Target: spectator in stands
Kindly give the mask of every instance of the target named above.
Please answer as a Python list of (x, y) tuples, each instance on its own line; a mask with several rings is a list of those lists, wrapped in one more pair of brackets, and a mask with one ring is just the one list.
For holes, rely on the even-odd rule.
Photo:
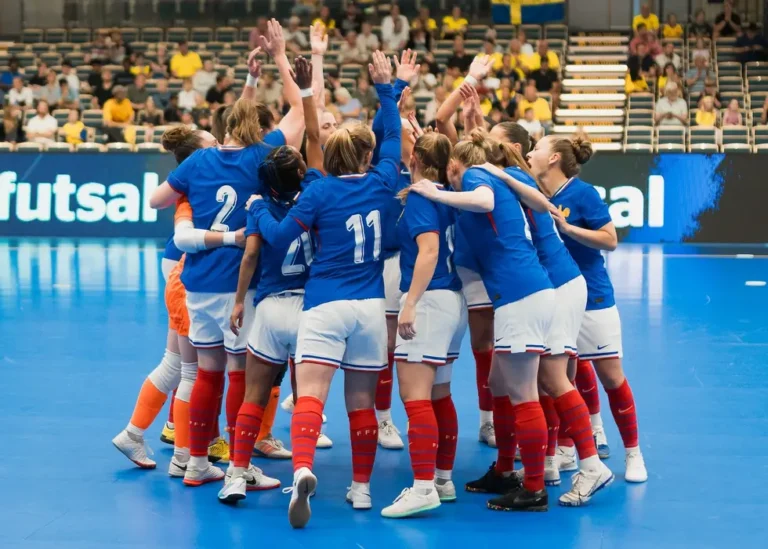
[(357, 120), (361, 120), (363, 112), (362, 105), (359, 100), (353, 98), (346, 88), (341, 87), (335, 90), (334, 95), (335, 101), (344, 121)]
[(8, 104), (15, 107), (19, 107), (29, 109), (33, 107), (34, 102), (34, 98), (32, 90), (30, 87), (24, 85), (24, 79), (20, 76), (15, 76), (12, 81), (12, 87), (8, 93), (7, 98)]
[(657, 15), (651, 12), (650, 5), (647, 3), (641, 5), (640, 14), (636, 15), (633, 19), (632, 25), (633, 29), (638, 30), (639, 26), (642, 25), (651, 33), (656, 34), (659, 29), (659, 20)]
[[(527, 35), (524, 29), (520, 28), (518, 29), (517, 38), (520, 46), (519, 49), (519, 53), (522, 55), (533, 55), (535, 50), (533, 46), (527, 39)], [(510, 49), (511, 52), (511, 46)]]
[(713, 98), (715, 106), (718, 109), (722, 107), (722, 99), (720, 94), (717, 88), (717, 84), (714, 78), (708, 78), (705, 83), (704, 90), (695, 98), (696, 104), (700, 106), (702, 100), (705, 96), (709, 96)]
[(438, 84), (437, 76), (430, 72), (430, 68), (428, 63), (421, 63), (420, 66), (418, 75), (416, 75), (410, 84), (412, 91), (417, 92), (432, 92)]
[(638, 72), (643, 78), (647, 79), (655, 74), (656, 63), (654, 59), (648, 52), (644, 43), (639, 43), (635, 53), (628, 58), (628, 68), (634, 82)]
[(671, 42), (665, 42), (664, 45), (663, 52), (655, 57), (655, 61), (658, 67), (662, 68), (671, 63), (678, 72), (682, 69), (682, 58), (675, 51), (675, 45)]
[(224, 96), (231, 89), (229, 77), (220, 75), (216, 78), (216, 84), (207, 91), (205, 98), (211, 109), (217, 109), (220, 105), (224, 103)]
[(733, 0), (725, 0), (723, 6), (723, 11), (715, 18), (714, 33), (714, 37), (732, 37), (741, 34), (741, 21), (740, 16), (733, 11)]
[(557, 72), (549, 67), (549, 60), (545, 57), (540, 60), (542, 61), (538, 70), (531, 72), (529, 77), (535, 84), (537, 91), (542, 92), (549, 92), (558, 93), (560, 85), (558, 74)]
[(210, 112), (209, 110), (206, 114), (202, 114), (196, 123), (199, 129), (201, 130), (210, 132), (212, 128), (212, 124)]
[(688, 107), (686, 101), (679, 96), (679, 89), (676, 83), (668, 83), (664, 91), (664, 96), (660, 98), (656, 105), (655, 115), (654, 120), (657, 125), (666, 126), (688, 126)]
[(203, 65), (200, 56), (195, 52), (189, 51), (189, 47), (187, 41), (181, 41), (178, 45), (178, 52), (173, 55), (170, 64), (171, 74), (176, 78), (191, 78), (197, 71), (201, 69)]
[(358, 37), (356, 32), (352, 30), (348, 32), (340, 46), (338, 57), (340, 64), (362, 64), (366, 62), (368, 58), (363, 51), (359, 48), (357, 39)]
[(765, 61), (765, 40), (762, 34), (758, 33), (758, 26), (754, 23), (750, 23), (745, 32), (737, 38), (735, 46), (738, 53), (740, 61), (745, 64), (749, 62), (761, 61)]
[(128, 138), (126, 131), (133, 122), (135, 114), (134, 110), (130, 102), (127, 98), (127, 91), (125, 87), (117, 85), (113, 89), (113, 97), (105, 102), (103, 109), (103, 122), (105, 131), (109, 142), (125, 142)]
[(101, 73), (101, 83), (91, 91), (93, 96), (92, 103), (95, 108), (103, 108), (107, 100), (111, 99), (113, 95), (113, 89), (116, 84), (113, 79), (112, 72), (109, 68), (104, 68)]
[(22, 111), (17, 107), (10, 105), (3, 106), (3, 116), (2, 125), (0, 125), (0, 141), (6, 141), (11, 143), (15, 143), (22, 140), (20, 126), (20, 122), (22, 115)]
[(431, 51), (432, 47), (432, 34), (420, 27), (414, 29), (412, 28), (409, 34), (409, 40), (406, 46), (406, 48), (425, 53)]
[(694, 67), (691, 67), (686, 74), (686, 83), (688, 87), (689, 93), (693, 94), (703, 92), (705, 85), (707, 79), (713, 79), (714, 75), (708, 68), (706, 61), (703, 57), (696, 57), (694, 60)]
[(718, 117), (714, 106), (713, 97), (707, 96), (702, 99), (701, 105), (697, 111), (695, 117), (695, 125), (702, 127), (717, 127)]
[(59, 78), (60, 99), (55, 108), (64, 109), (79, 109), (79, 100), (78, 96), (70, 86), (66, 78)]
[(630, 41), (629, 48), (631, 54), (635, 54), (637, 51), (638, 44), (645, 44), (649, 54), (654, 57), (662, 53), (662, 50), (656, 37), (652, 32), (648, 31), (644, 24), (640, 23), (635, 32), (635, 37)]
[(548, 48), (548, 42), (545, 40), (539, 40), (537, 44), (537, 51), (532, 55), (523, 55), (521, 59), (523, 66), (522, 68), (524, 72), (529, 73), (538, 70), (540, 67), (543, 59), (547, 59), (549, 63), (549, 68), (556, 70), (560, 70), (560, 63), (559, 58), (556, 53)]
[(170, 98), (171, 94), (168, 88), (168, 81), (164, 78), (160, 78), (155, 81), (156, 90), (151, 96), (155, 105), (162, 111), (166, 109), (170, 102)]
[(324, 4), (320, 9), (318, 17), (313, 20), (312, 23), (313, 25), (317, 24), (321, 24), (324, 29), (326, 34), (332, 36), (336, 35), (336, 21), (331, 16), (330, 8)]
[(110, 34), (108, 42), (107, 40), (108, 50), (108, 56), (113, 64), (123, 64), (124, 59), (132, 57), (133, 52), (129, 45), (125, 43), (119, 30), (114, 30)]
[(366, 20), (362, 25), (362, 33), (357, 38), (358, 46), (362, 52), (364, 52), (366, 59), (370, 58), (371, 54), (380, 47), (380, 42), (378, 36), (373, 33), (373, 27), (371, 23)]
[(50, 113), (48, 103), (44, 100), (39, 100), (36, 110), (37, 114), (29, 120), (26, 126), (26, 136), (29, 141), (44, 144), (54, 143), (58, 126), (58, 122)]
[(91, 62), (97, 59), (101, 61), (105, 61), (112, 62), (109, 58), (109, 47), (106, 38), (106, 34), (102, 32), (98, 32), (95, 37), (91, 45), (90, 50), (85, 57), (85, 62)]
[(255, 27), (249, 32), (249, 50), (252, 50), (262, 45), (261, 41), (262, 37), (267, 37), (268, 29), (268, 19), (262, 16), (257, 18)]
[(260, 78), (256, 92), (256, 100), (270, 106), (280, 106), (282, 99), (282, 85), (276, 81), (272, 71), (263, 71), (261, 78)]
[(306, 35), (300, 28), (300, 19), (296, 16), (292, 16), (289, 20), (288, 26), (283, 31), (287, 49), (292, 53), (297, 54), (302, 51), (309, 49), (310, 44)]
[(544, 129), (540, 121), (536, 120), (534, 109), (530, 107), (525, 110), (523, 118), (520, 119), (516, 122), (528, 132), (530, 136), (537, 140), (542, 138), (544, 134)]
[(171, 74), (170, 67), (170, 62), (165, 44), (158, 44), (156, 52), (155, 59), (150, 62), (154, 78), (166, 77)]
[(49, 68), (47, 64), (43, 61), (39, 61), (37, 64), (37, 70), (35, 74), (30, 77), (28, 82), (29, 86), (33, 89), (33, 92), (41, 87), (46, 85), (47, 81), (47, 75)]
[(131, 68), (131, 72), (134, 76), (140, 74), (144, 74), (148, 79), (152, 73), (152, 69), (150, 65), (146, 60), (144, 54), (139, 51), (134, 57), (134, 61)]
[(678, 38), (682, 38), (684, 33), (682, 25), (678, 22), (677, 17), (675, 13), (669, 13), (667, 17), (667, 21), (664, 25), (662, 31), (662, 35), (664, 39)]
[(483, 42), (483, 54), (487, 55), (493, 60), (492, 71), (498, 71), (502, 67), (503, 63), (503, 55), (497, 48), (495, 39), (490, 38), (486, 38)]
[(528, 108), (532, 108), (534, 112), (534, 119), (539, 121), (545, 126), (551, 123), (552, 117), (551, 109), (548, 100), (538, 96), (537, 90), (533, 82), (526, 85), (523, 99), (519, 102), (518, 113), (520, 119)]
[(426, 106), (424, 112), (424, 123), (428, 125), (435, 121), (437, 111), (446, 99), (448, 95), (447, 90), (442, 86), (437, 86), (434, 91), (434, 97)]
[(210, 109), (203, 96), (197, 94), (197, 103), (195, 107), (192, 111), (192, 114), (196, 124), (199, 124), (199, 120), (203, 119), (210, 116)]
[(695, 37), (704, 38), (711, 38), (713, 34), (713, 27), (706, 20), (706, 15), (704, 9), (697, 9), (695, 13), (694, 20), (688, 27), (688, 32), (689, 38)]
[(58, 80), (57, 74), (52, 70), (50, 70), (47, 75), (47, 82), (45, 86), (41, 88), (40, 95), (38, 99), (46, 101), (49, 106), (55, 109), (61, 100), (61, 89)]
[(130, 58), (125, 58), (123, 62), (123, 70), (116, 73), (114, 77), (115, 84), (126, 87), (130, 85), (134, 82), (135, 77), (131, 71), (132, 65)]
[(357, 100), (361, 103), (362, 107), (365, 112), (371, 112), (375, 110), (379, 101), (375, 88), (370, 83), (368, 75), (364, 73), (361, 73), (357, 80), (357, 85), (355, 90), (352, 95)]
[(495, 100), (492, 107), (502, 113), (502, 120), (515, 120), (518, 116), (518, 105), (514, 94), (512, 90), (509, 86), (502, 86), (499, 91), (500, 97)]
[(657, 80), (657, 89), (661, 90), (665, 89), (667, 83), (674, 82), (682, 89), (683, 85), (682, 79), (677, 71), (675, 66), (671, 63), (666, 63), (663, 68), (661, 74)]
[(345, 37), (350, 31), (359, 34), (362, 28), (362, 23), (364, 19), (363, 15), (361, 14), (357, 5), (351, 0), (347, 5), (344, 18), (340, 20), (339, 27), (341, 34)]
[(138, 111), (144, 109), (147, 101), (151, 98), (146, 86), (146, 75), (139, 73), (141, 74), (136, 75), (134, 83), (127, 88), (127, 97), (135, 111)]
[(88, 132), (84, 124), (80, 118), (79, 110), (75, 109), (70, 109), (68, 116), (67, 121), (61, 128), (60, 133), (64, 138), (65, 142), (75, 146), (81, 144), (87, 140)]
[(147, 128), (164, 125), (163, 111), (157, 107), (152, 97), (149, 97), (146, 101), (143, 108), (139, 112), (137, 116), (137, 124)]
[(455, 36), (453, 43), (453, 55), (448, 60), (446, 64), (447, 68), (457, 68), (461, 74), (466, 73), (474, 58), (474, 56), (466, 52), (464, 44), (464, 40), (462, 36)]
[(181, 122), (181, 111), (178, 106), (178, 94), (172, 93), (170, 96), (168, 106), (164, 110), (163, 117), (166, 124), (173, 124)]
[(495, 74), (501, 79), (507, 78), (511, 80), (513, 90), (519, 91), (521, 81), (523, 76), (520, 70), (514, 67), (512, 54), (506, 53), (502, 58), (502, 67)]
[(189, 127), (194, 130), (198, 129), (193, 116), (192, 111), (188, 110), (183, 110), (181, 116), (181, 124)]
[(738, 100), (734, 98), (729, 102), (728, 107), (724, 112), (722, 120), (723, 126), (739, 126), (743, 125), (743, 120)]
[(454, 5), (450, 15), (443, 17), (442, 24), (442, 35), (443, 39), (451, 39), (459, 36), (463, 36), (468, 28), (469, 22), (462, 14), (461, 6), (457, 5)]
[(70, 61), (68, 60), (64, 60), (61, 65), (62, 72), (61, 77), (67, 80), (70, 90), (75, 95), (75, 99), (79, 101), (80, 89), (80, 80)]
[(768, 96), (766, 96), (762, 108), (762, 112), (760, 124), (764, 125), (768, 124)]
[(399, 52), (404, 49), (410, 37), (409, 26), (407, 18), (400, 13), (400, 7), (396, 4), (392, 4), (390, 15), (387, 16), (382, 20), (381, 31), (383, 45), (386, 50)]
[(192, 79), (193, 83), (193, 87), (200, 96), (205, 97), (208, 91), (212, 87), (217, 83), (218, 72), (214, 70), (214, 63), (212, 59), (208, 59), (203, 63), (203, 68), (196, 73), (195, 74)]
[(100, 86), (102, 82), (102, 73), (103, 67), (102, 63), (100, 59), (93, 59), (91, 62), (91, 71), (88, 75), (86, 83), (84, 87), (87, 93), (92, 94), (96, 88)]
[(178, 105), (181, 110), (190, 110), (194, 108), (197, 103), (197, 93), (193, 87), (191, 78), (184, 78), (182, 85), (182, 89), (178, 95)]
[(697, 38), (695, 48), (693, 48), (691, 58), (695, 60), (696, 57), (703, 57), (709, 65), (711, 57), (711, 52), (709, 47), (705, 43), (705, 39), (701, 37)]
[(335, 102), (333, 92), (327, 88), (324, 90), (325, 98), (325, 102), (326, 110), (331, 113), (335, 120), (337, 124), (341, 124), (343, 122), (343, 118)]
[(433, 36), (437, 29), (437, 24), (434, 18), (430, 17), (430, 10), (428, 6), (422, 6), (419, 10), (419, 16), (412, 21), (411, 28), (415, 30), (420, 28), (425, 30), (428, 33)]
[(292, 10), (292, 14), (296, 16), (310, 16), (315, 13), (316, 9), (317, 0), (295, 0), (295, 4)]
[(19, 60), (15, 57), (11, 57), (8, 61), (8, 69), (0, 73), (0, 89), (7, 91), (12, 87), (14, 78), (19, 77), (24, 75), (19, 68)]

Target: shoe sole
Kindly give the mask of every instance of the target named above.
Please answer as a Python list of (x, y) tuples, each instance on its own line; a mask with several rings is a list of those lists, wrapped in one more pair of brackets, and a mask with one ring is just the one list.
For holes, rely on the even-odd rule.
[(457, 501), (457, 497), (458, 496), (455, 495), (448, 497), (440, 497), (440, 502), (443, 503), (454, 503)]
[(292, 454), (286, 455), (280, 455), (268, 454), (261, 451), (255, 448), (251, 454), (256, 457), (269, 459), (284, 460), (288, 459), (292, 459)]
[(116, 444), (113, 441), (113, 446), (123, 455), (133, 463), (142, 469), (150, 470), (156, 468), (156, 463), (148, 464), (143, 464), (132, 459)]
[(625, 481), (629, 483), (637, 484), (646, 483), (648, 479), (647, 474), (644, 479), (630, 479), (625, 477)]
[(401, 450), (404, 448), (404, 444), (402, 443), (399, 445), (387, 445), (379, 441), (378, 444), (381, 448), (389, 450)]
[(559, 506), (572, 507), (578, 507), (583, 506), (590, 502), (594, 495), (605, 488), (606, 488), (613, 483), (615, 479), (615, 475), (613, 473), (610, 478), (603, 482), (600, 486), (595, 489), (586, 501), (573, 502), (558, 500)]
[(327, 449), (332, 448), (333, 445), (331, 444), (329, 445), (317, 445), (316, 448), (319, 449)]
[(270, 486), (262, 486), (246, 484), (246, 490), (247, 492), (258, 491), (263, 491), (272, 490), (280, 487), (282, 483), (278, 482), (277, 484)]
[(221, 503), (229, 505), (233, 505), (242, 500), (246, 499), (246, 495), (237, 493), (232, 493), (223, 498), (221, 497), (218, 498)]
[(489, 501), (487, 504), (488, 509), (496, 511), (513, 512), (544, 512), (548, 511), (548, 504), (538, 506), (534, 506), (525, 508), (508, 508), (491, 504)]
[(312, 475), (308, 475), (303, 477), (295, 488), (299, 493), (296, 499), (290, 502), (288, 514), (289, 522), (293, 528), (304, 528), (311, 518), (311, 510), (309, 500), (312, 493), (315, 492), (317, 485), (317, 479)]
[(352, 505), (353, 509), (358, 510), (370, 510), (372, 507), (372, 503), (364, 504), (356, 504), (352, 501), (348, 499), (347, 498), (346, 502)]
[(381, 516), (385, 518), (399, 519), (400, 518), (406, 518), (421, 514), (438, 508), (440, 507), (440, 503), (430, 505), (405, 513), (393, 514), (389, 515), (385, 515), (382, 510)]
[(166, 444), (173, 445), (175, 444), (175, 437), (173, 438), (169, 438), (164, 435), (161, 434), (160, 439), (160, 441)]
[(210, 483), (214, 482), (218, 482), (224, 480), (224, 476), (220, 478), (213, 478), (202, 480), (196, 480), (184, 479), (183, 481), (184, 485), (191, 487), (198, 487)]
[(609, 459), (610, 455), (610, 448), (606, 446), (602, 447), (597, 447), (598, 457), (602, 460)]

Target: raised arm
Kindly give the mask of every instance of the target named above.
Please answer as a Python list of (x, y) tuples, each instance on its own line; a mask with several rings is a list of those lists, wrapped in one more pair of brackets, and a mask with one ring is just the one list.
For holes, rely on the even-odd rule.
[(242, 246), (245, 240), (244, 228), (237, 231), (219, 232), (195, 228), (192, 221), (188, 219), (181, 219), (176, 222), (174, 230), (174, 244), (182, 251), (188, 253), (194, 253), (205, 250), (226, 246)]
[(262, 66), (261, 62), (257, 57), (262, 51), (259, 46), (250, 52), (247, 61), (249, 72), (246, 82), (246, 84), (243, 88), (241, 98), (249, 100), (255, 100), (258, 81), (261, 74)]
[[(458, 140), (458, 134), (452, 119), (453, 115), (458, 109), (462, 101), (461, 86), (450, 94), (437, 111), (436, 116), (436, 126), (439, 132), (447, 136), (454, 145)], [(478, 55), (473, 61), (469, 69), (468, 75), (464, 80), (468, 85), (475, 86), (486, 77), (493, 64), (493, 60), (490, 56), (484, 55)]]
[(540, 213), (556, 210), (556, 207), (538, 190), (522, 182), (515, 178), (507, 172), (490, 163), (486, 163), (478, 167), (505, 182), (519, 198), (522, 202), (533, 210)]
[(384, 125), (379, 154), (379, 160), (389, 159), (394, 160), (399, 168), (401, 157), (401, 123), (396, 100), (394, 96), (393, 86), (391, 84), (392, 68), (388, 58), (380, 51), (375, 51), (373, 55), (373, 61), (369, 66), (369, 70), (380, 100), (381, 106), (380, 110)]
[[(290, 212), (279, 224), (274, 218), (269, 211), (263, 199), (259, 196), (252, 203), (249, 208), (249, 212), (256, 216), (256, 225), (263, 238), (273, 246), (279, 248), (287, 246), (304, 232), (309, 231), (309, 225), (303, 221), (300, 216), (293, 215)], [(303, 203), (301, 197), (299, 203)], [(298, 205), (293, 208), (299, 208)]]
[[(416, 64), (417, 53), (410, 50), (406, 50), (402, 52), (400, 61), (394, 56), (396, 68), (396, 79), (393, 87), (394, 93), (395, 101), (399, 102), (412, 77), (417, 74), (420, 66)], [(383, 141), (384, 127), (384, 114), (380, 108), (374, 117), (372, 124), (372, 129), (376, 138), (376, 146), (374, 151), (373, 160), (374, 165), (378, 161), (381, 143)]]
[(463, 83), (460, 87), (460, 91), (464, 100), (462, 108), (464, 119), (464, 132), (467, 133), (478, 127), (484, 127), (483, 123), (484, 119), (480, 107), (480, 101), (479, 96), (475, 87), (467, 83)]
[(312, 54), (313, 81), (312, 86), (317, 108), (321, 109), (325, 108), (324, 78), (323, 74), (324, 56), (328, 47), (328, 35), (325, 33), (322, 25), (318, 23), (310, 27), (310, 42)]
[(439, 191), (433, 183), (427, 180), (422, 180), (412, 184), (410, 190), (418, 193), (432, 201), (444, 204), (457, 209), (479, 213), (484, 213), (491, 212), (494, 208), (495, 204), (494, 193), (488, 186), (479, 186), (472, 191), (458, 192), (445, 192)]
[(313, 74), (314, 68), (304, 57), (298, 56), (295, 61), (295, 80), (300, 90), (303, 102), (303, 109), (307, 140), (306, 144), (307, 164), (308, 168), (315, 168), (322, 171), (323, 165), (323, 153), (320, 141), (320, 129), (316, 106), (312, 88)]

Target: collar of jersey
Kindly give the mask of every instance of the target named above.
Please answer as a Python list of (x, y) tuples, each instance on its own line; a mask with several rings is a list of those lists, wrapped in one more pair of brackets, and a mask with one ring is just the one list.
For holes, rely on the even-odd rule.
[(337, 176), (337, 177), (341, 179), (348, 178), (356, 178), (363, 177), (368, 174), (366, 173), (362, 173), (358, 174), (345, 174)]
[(566, 182), (562, 184), (558, 190), (554, 193), (553, 192), (552, 199), (556, 196), (570, 184), (575, 178), (576, 177), (570, 177)]
[(224, 151), (236, 151), (244, 149), (245, 147), (240, 146), (228, 145), (219, 145), (219, 150)]

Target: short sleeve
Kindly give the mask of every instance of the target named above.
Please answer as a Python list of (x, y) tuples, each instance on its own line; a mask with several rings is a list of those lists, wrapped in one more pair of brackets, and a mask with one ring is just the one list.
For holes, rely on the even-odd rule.
[(286, 145), (286, 141), (285, 137), (283, 133), (280, 129), (277, 129), (272, 131), (264, 137), (263, 142), (268, 145), (272, 147), (277, 147), (281, 146)]
[(440, 229), (439, 218), (436, 204), (415, 192), (409, 193), (403, 214), (404, 220), (406, 221), (410, 238), (415, 239), (419, 235), (428, 232), (439, 232)]
[(596, 231), (612, 221), (607, 205), (600, 197), (597, 190), (592, 185), (586, 185), (579, 202), (579, 208), (587, 228)]
[(294, 218), (305, 231), (309, 231), (314, 224), (322, 198), (322, 182), (316, 182), (315, 184), (308, 186), (306, 190), (301, 194), (296, 205), (292, 207), (287, 215)]
[(174, 170), (167, 176), (167, 181), (176, 192), (185, 195), (189, 195), (189, 182), (196, 171), (196, 165), (197, 163), (195, 158), (196, 152), (184, 161)]
[(193, 211), (189, 202), (186, 196), (182, 196), (177, 200), (175, 213), (174, 216), (174, 224), (183, 219), (193, 219)]
[(247, 214), (245, 233), (245, 237), (261, 234), (258, 228), (258, 217), (255, 212), (253, 214), (250, 210)]
[(462, 188), (462, 191), (470, 192), (482, 186), (486, 186), (493, 190), (493, 185), (490, 179), (490, 174), (479, 168), (471, 168), (464, 173), (461, 184)]
[(305, 191), (309, 185), (313, 182), (323, 178), (324, 176), (322, 172), (317, 169), (313, 168), (308, 170), (305, 174), (303, 179), (301, 183), (301, 187), (302, 191)]

